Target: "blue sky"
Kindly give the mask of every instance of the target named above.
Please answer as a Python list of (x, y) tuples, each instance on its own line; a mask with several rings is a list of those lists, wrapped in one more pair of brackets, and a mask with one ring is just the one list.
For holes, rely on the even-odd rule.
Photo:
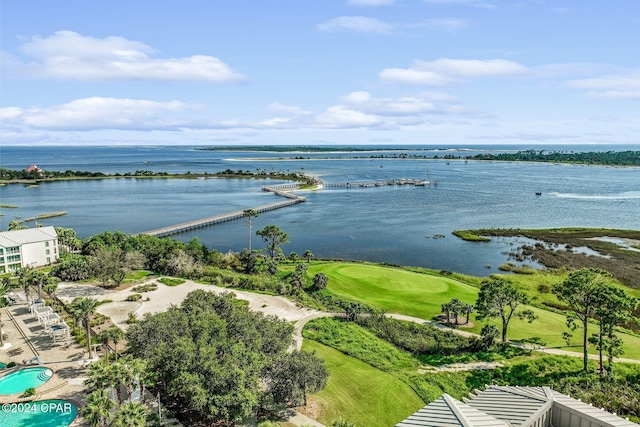
[(640, 144), (640, 3), (636, 0), (519, 0), (181, 0), (111, 0), (3, 1), (0, 18), (1, 56), (0, 140), (6, 145), (70, 144), (79, 145), (133, 144), (244, 145), (265, 144), (424, 144), (447, 145), (501, 144)]

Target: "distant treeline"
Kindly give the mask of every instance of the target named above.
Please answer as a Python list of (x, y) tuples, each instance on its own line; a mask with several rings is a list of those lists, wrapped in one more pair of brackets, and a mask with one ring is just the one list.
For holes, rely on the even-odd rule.
[(270, 171), (258, 169), (254, 172), (247, 170), (234, 170), (228, 169), (213, 173), (192, 173), (189, 171), (185, 173), (173, 174), (166, 172), (159, 172), (148, 170), (137, 170), (134, 172), (108, 174), (100, 172), (80, 171), (67, 170), (63, 172), (57, 171), (42, 171), (12, 170), (4, 168), (0, 168), (0, 180), (6, 181), (21, 180), (39, 181), (43, 180), (99, 178), (140, 177), (175, 177), (180, 178), (184, 177), (191, 178), (212, 176), (213, 177), (238, 178), (266, 178), (285, 179), (303, 181), (309, 179), (302, 172), (296, 171), (292, 172), (288, 171)]
[[(255, 151), (272, 152), (312, 152), (316, 153), (329, 152), (353, 152), (376, 151), (397, 151), (397, 148), (359, 147), (338, 147), (316, 146), (212, 146), (210, 147), (206, 147), (196, 148), (196, 150), (205, 151), (234, 151), (251, 152)], [(412, 151), (421, 150), (420, 148), (411, 148)]]
[(514, 153), (488, 154), (478, 154), (473, 156), (457, 157), (449, 154), (443, 157), (452, 159), (459, 158), (478, 160), (517, 161), (540, 162), (569, 163), (599, 165), (640, 166), (640, 151), (618, 151), (596, 152), (550, 152), (531, 150), (527, 150)]

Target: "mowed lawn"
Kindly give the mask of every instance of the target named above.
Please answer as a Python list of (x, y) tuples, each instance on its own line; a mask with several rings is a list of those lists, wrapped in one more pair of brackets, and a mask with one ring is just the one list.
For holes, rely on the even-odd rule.
[(327, 385), (325, 389), (309, 397), (309, 401), (318, 404), (320, 409), (317, 421), (329, 426), (336, 420), (342, 418), (354, 423), (358, 426), (379, 427), (387, 427), (392, 426), (426, 405), (408, 385), (396, 378), (370, 365), (317, 342), (305, 339), (303, 343), (303, 351), (315, 351), (318, 356), (324, 359), (330, 374)]
[[(474, 303), (478, 294), (478, 288), (450, 278), (408, 271), (391, 267), (355, 263), (333, 262), (317, 262), (309, 265), (309, 274), (322, 272), (328, 276), (328, 289), (335, 294), (364, 303), (389, 312), (430, 319), (441, 312), (441, 304), (455, 298), (461, 299), (467, 303)], [(566, 329), (566, 317), (561, 314), (534, 307), (531, 307), (539, 318), (530, 324), (515, 318), (509, 324), (508, 339), (516, 340), (538, 336), (550, 347), (560, 347), (570, 351), (581, 352), (581, 332), (576, 329), (569, 348), (561, 335)], [(624, 343), (624, 358), (640, 359), (640, 337), (635, 335), (619, 334)], [(477, 322), (470, 331), (479, 333), (483, 323)], [(597, 331), (597, 324), (591, 324), (589, 334)], [(590, 346), (589, 353), (597, 353), (594, 347)]]
[(454, 279), (408, 271), (391, 267), (364, 264), (331, 262), (318, 262), (310, 265), (309, 270), (310, 276), (322, 271), (329, 278), (328, 289), (335, 294), (351, 299), (358, 300), (388, 312), (408, 315), (427, 319), (431, 319), (441, 312), (441, 304), (449, 301), (453, 298), (457, 298), (467, 303), (472, 303), (477, 299), (478, 289)]

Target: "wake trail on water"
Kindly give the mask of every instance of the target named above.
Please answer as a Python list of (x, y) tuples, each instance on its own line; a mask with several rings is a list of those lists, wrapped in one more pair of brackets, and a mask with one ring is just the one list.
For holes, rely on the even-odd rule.
[(592, 195), (571, 193), (562, 193), (556, 192), (548, 193), (552, 196), (563, 198), (577, 199), (594, 200), (623, 200), (640, 199), (640, 191), (629, 191), (621, 193), (605, 195), (599, 194)]

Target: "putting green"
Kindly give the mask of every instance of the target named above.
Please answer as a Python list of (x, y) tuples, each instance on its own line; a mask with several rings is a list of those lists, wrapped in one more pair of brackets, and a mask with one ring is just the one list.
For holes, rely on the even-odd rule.
[(408, 315), (427, 319), (431, 319), (441, 312), (441, 304), (449, 301), (453, 298), (457, 298), (467, 303), (473, 303), (477, 297), (478, 289), (454, 279), (427, 274), (413, 272), (396, 268), (374, 265), (351, 263), (320, 263), (311, 264), (309, 268), (309, 274), (315, 274), (321, 271), (329, 277), (328, 289), (335, 294), (348, 298), (361, 301), (388, 312)]

